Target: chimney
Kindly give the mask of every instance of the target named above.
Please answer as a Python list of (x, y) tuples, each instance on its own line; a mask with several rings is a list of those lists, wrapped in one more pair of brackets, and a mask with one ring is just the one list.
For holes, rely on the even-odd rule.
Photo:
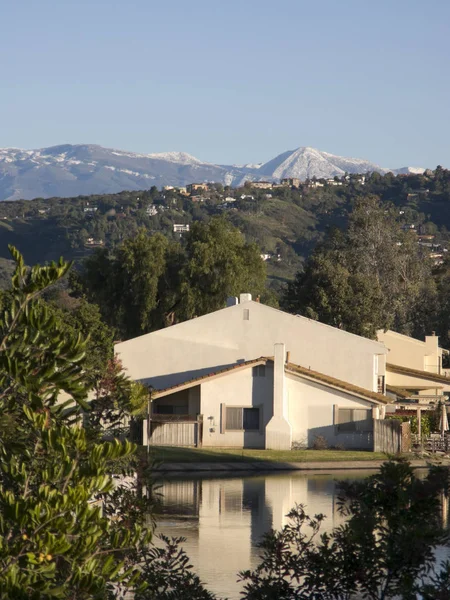
[(241, 293), (240, 296), (240, 304), (241, 304), (252, 301), (252, 295), (249, 293)]
[(237, 305), (239, 303), (237, 297), (228, 297), (226, 302), (226, 306), (229, 307)]
[(290, 351), (287, 351), (286, 354), (286, 363), (290, 363)]
[(285, 373), (285, 364), (286, 358), (285, 345), (277, 342), (274, 346), (274, 371), (273, 375), (274, 379), (273, 388), (273, 415), (266, 427), (266, 449), (287, 450), (291, 450), (292, 438), (292, 429), (288, 419), (288, 402)]

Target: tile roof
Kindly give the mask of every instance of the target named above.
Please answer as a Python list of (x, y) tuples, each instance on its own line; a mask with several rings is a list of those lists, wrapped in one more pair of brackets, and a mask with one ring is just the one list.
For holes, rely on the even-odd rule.
[(404, 399), (410, 398), (412, 394), (408, 391), (402, 388), (386, 384), (386, 389), (387, 391), (392, 393), (399, 397), (399, 398)]
[[(286, 371), (301, 376), (318, 381), (321, 383), (364, 398), (368, 400), (386, 404), (390, 401), (383, 395), (332, 377), (288, 362), (285, 367)], [(172, 392), (179, 391), (212, 378), (251, 366), (273, 362), (273, 357), (259, 357), (259, 358), (232, 365), (228, 367), (188, 380), (160, 390), (154, 390), (151, 397), (154, 399), (168, 395)]]
[(287, 363), (286, 367), (289, 372), (310, 378), (343, 391), (351, 393), (379, 403), (387, 404), (389, 401), (385, 395), (377, 393), (341, 380), (291, 363)]
[(188, 388), (195, 384), (221, 375), (227, 373), (245, 368), (251, 365), (264, 364), (270, 359), (267, 357), (259, 357), (261, 358), (254, 359), (239, 363), (208, 373), (162, 389), (155, 389), (151, 395), (153, 399), (166, 395), (169, 392), (178, 390), (181, 388)]
[(386, 363), (387, 370), (393, 372), (401, 374), (410, 375), (414, 377), (420, 377), (420, 378), (438, 382), (445, 383), (450, 386), (450, 377), (446, 377), (438, 374), (397, 365), (390, 363)]

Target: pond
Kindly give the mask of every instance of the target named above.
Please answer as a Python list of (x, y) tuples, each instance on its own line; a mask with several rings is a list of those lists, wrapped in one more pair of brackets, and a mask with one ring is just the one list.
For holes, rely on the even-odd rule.
[(211, 477), (206, 475), (174, 478), (164, 482), (160, 488), (162, 508), (158, 520), (157, 532), (172, 536), (182, 536), (187, 539), (183, 545), (197, 573), (210, 591), (216, 593), (219, 597), (237, 600), (242, 586), (237, 580), (237, 572), (256, 566), (259, 560), (257, 544), (265, 531), (271, 528), (280, 529), (286, 522), (286, 515), (296, 502), (306, 505), (308, 515), (322, 513), (327, 516), (322, 531), (330, 530), (342, 521), (337, 509), (337, 480), (363, 478), (374, 472), (369, 470), (352, 470), (348, 471), (318, 472), (294, 472), (260, 475)]

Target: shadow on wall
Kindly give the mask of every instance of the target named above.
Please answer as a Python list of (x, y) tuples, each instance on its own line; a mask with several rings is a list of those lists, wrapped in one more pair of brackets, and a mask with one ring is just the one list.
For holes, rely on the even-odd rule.
[(311, 428), (308, 431), (307, 443), (309, 448), (317, 447), (317, 443), (325, 440), (326, 444), (329, 448), (336, 447), (344, 449), (367, 450), (373, 450), (374, 440), (373, 431), (360, 432), (356, 431), (352, 432), (338, 432), (335, 424), (326, 426)]
[(144, 385), (153, 387), (156, 390), (162, 390), (172, 386), (187, 382), (194, 379), (207, 375), (211, 375), (225, 369), (230, 368), (242, 362), (241, 360), (236, 363), (231, 363), (219, 365), (212, 367), (181, 372), (176, 372), (159, 376), (138, 380)]
[[(244, 430), (244, 434), (243, 447), (248, 449), (255, 448), (264, 449), (266, 441), (266, 427), (273, 415), (273, 365), (267, 364), (252, 368), (252, 386), (251, 407), (258, 410), (258, 430)], [(242, 404), (248, 404), (245, 400)]]

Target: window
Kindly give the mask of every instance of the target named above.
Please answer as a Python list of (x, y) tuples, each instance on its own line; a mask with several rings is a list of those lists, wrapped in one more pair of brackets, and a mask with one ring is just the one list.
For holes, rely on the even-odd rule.
[(372, 409), (356, 409), (338, 408), (337, 421), (337, 429), (338, 433), (365, 432), (373, 431), (373, 426)]
[(377, 392), (381, 394), (384, 394), (385, 392), (385, 376), (378, 376), (377, 383)]
[(243, 320), (249, 320), (249, 309), (243, 309)]
[(259, 408), (230, 407), (226, 406), (225, 423), (225, 430), (233, 431), (259, 431)]
[(253, 367), (252, 371), (253, 377), (265, 377), (265, 365), (260, 365)]

